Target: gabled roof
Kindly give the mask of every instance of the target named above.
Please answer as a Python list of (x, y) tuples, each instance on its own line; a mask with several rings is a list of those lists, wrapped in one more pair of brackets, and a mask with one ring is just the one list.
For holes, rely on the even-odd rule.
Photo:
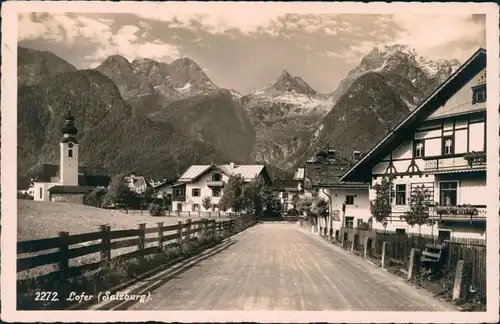
[(229, 163), (224, 165), (193, 165), (190, 167), (179, 177), (178, 182), (186, 183), (194, 181), (211, 169), (215, 168), (219, 170), (228, 176), (235, 174), (240, 174), (246, 181), (250, 181), (254, 179), (265, 169), (265, 165), (237, 165), (231, 166)]
[(422, 123), (450, 98), (454, 94), (486, 67), (486, 50), (480, 48), (456, 71), (435, 90), (414, 110), (392, 130), (349, 170), (339, 179), (342, 181), (369, 181), (371, 178), (371, 170), (378, 162), (380, 156), (386, 156), (400, 144), (402, 138), (410, 137), (418, 126)]
[[(127, 176), (123, 179), (128, 182), (129, 186), (135, 187), (136, 188), (140, 188), (145, 186), (147, 187), (151, 187), (151, 184), (146, 180), (144, 176), (130, 175), (131, 176)], [(130, 183), (130, 181), (132, 178), (134, 182)]]
[(308, 181), (308, 185), (309, 185), (313, 188), (335, 188), (333, 187), (342, 188), (368, 188), (368, 184), (364, 183), (356, 182), (342, 182), (338, 179), (348, 170), (351, 164), (345, 163), (324, 163), (318, 162), (314, 163), (308, 162), (310, 163), (306, 163), (305, 172), (305, 177)]
[[(108, 170), (104, 168), (96, 166), (79, 166), (78, 170), (79, 174), (78, 177), (78, 181), (80, 186), (108, 186), (111, 180)], [(55, 164), (42, 164), (36, 171), (36, 175), (34, 178), (34, 182), (51, 182), (52, 178), (60, 179), (59, 165)]]

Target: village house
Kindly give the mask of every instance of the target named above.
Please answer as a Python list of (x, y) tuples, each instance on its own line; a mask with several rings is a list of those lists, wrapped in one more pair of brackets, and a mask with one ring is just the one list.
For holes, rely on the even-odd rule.
[(95, 188), (104, 188), (109, 185), (111, 178), (107, 170), (100, 167), (79, 166), (78, 142), (75, 137), (78, 131), (74, 125), (74, 118), (69, 111), (62, 129), (62, 133), (63, 137), (60, 141), (60, 164), (44, 164), (39, 167), (36, 172), (33, 183), (34, 193), (34, 200), (39, 201), (52, 201), (63, 202), (82, 203), (83, 196)]
[[(417, 186), (423, 186), (429, 193), (428, 202), (438, 204), (430, 209), (430, 223), (421, 226), (420, 233), (437, 236), (444, 240), (454, 237), (478, 239), (484, 239), (486, 235), (486, 207), (488, 195), (486, 185), (486, 50), (480, 49), (401, 122), (394, 128), (355, 165), (341, 177), (340, 181), (352, 181), (371, 182), (372, 187), (384, 177), (393, 176), (391, 199), (392, 213), (387, 222), (386, 230), (404, 233), (419, 231), (419, 226), (410, 227), (403, 218), (405, 212), (409, 210), (411, 196)], [(373, 221), (373, 228), (384, 229), (383, 224)], [(375, 190), (370, 189), (370, 200), (375, 200)]]
[(280, 200), (282, 208), (282, 214), (292, 213), (296, 208), (296, 203), (299, 198), (299, 194), (300, 190), (298, 187), (299, 184), (297, 180), (291, 179), (287, 179), (280, 181), (274, 185), (274, 191), (277, 195)]
[(146, 191), (147, 188), (152, 188), (152, 185), (148, 182), (144, 176), (140, 176), (135, 174), (136, 173), (131, 173), (130, 175), (125, 177), (124, 179), (125, 181), (128, 185), (131, 191), (135, 192), (136, 194), (140, 194)]
[[(232, 162), (224, 165), (193, 165), (185, 171), (172, 187), (172, 211), (187, 211), (192, 212), (207, 211), (219, 212), (219, 201), (222, 196), (224, 186), (230, 176), (240, 174), (246, 182), (250, 182), (257, 178), (264, 184), (270, 184), (271, 182), (267, 169), (264, 165), (238, 165)], [(210, 197), (212, 206), (209, 210), (204, 209), (202, 202), (205, 197)]]
[(326, 148), (316, 154), (314, 158), (306, 162), (305, 169), (305, 189), (311, 192), (311, 196), (325, 199), (328, 203), (328, 218), (318, 218), (318, 230), (324, 234), (334, 235), (336, 231), (344, 227), (349, 228), (370, 229), (370, 202), (368, 196), (368, 183), (356, 182), (343, 182), (339, 181), (340, 177), (357, 161), (362, 157), (361, 152), (357, 151), (353, 151), (353, 156), (349, 158), (343, 158), (334, 150), (330, 148)]

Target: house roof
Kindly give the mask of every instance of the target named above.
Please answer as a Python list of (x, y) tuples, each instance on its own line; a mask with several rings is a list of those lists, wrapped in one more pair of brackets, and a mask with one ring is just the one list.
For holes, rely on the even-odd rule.
[(183, 183), (187, 182), (191, 182), (197, 179), (204, 174), (209, 170), (213, 168), (219, 169), (222, 172), (227, 175), (239, 174), (247, 181), (251, 181), (257, 176), (265, 169), (265, 165), (236, 165), (232, 166), (228, 164), (223, 165), (193, 165), (186, 170), (180, 177), (178, 181)]
[[(146, 180), (144, 176), (130, 175), (131, 176), (126, 176), (124, 179), (132, 186), (138, 188), (146, 186), (147, 187), (151, 187), (151, 184)], [(130, 181), (132, 178), (134, 182), (130, 183)]]
[(84, 194), (88, 193), (94, 189), (96, 188), (93, 186), (70, 186), (56, 185), (58, 186), (51, 187), (48, 191), (53, 194), (55, 193), (64, 194)]
[(274, 184), (273, 185), (273, 190), (280, 191), (292, 191), (295, 189), (297, 189), (297, 181), (292, 179), (284, 179)]
[(369, 181), (371, 178), (371, 169), (378, 163), (380, 156), (386, 156), (400, 144), (402, 139), (410, 136), (415, 130), (421, 124), (435, 112), (454, 94), (486, 67), (486, 50), (480, 48), (456, 71), (435, 90), (414, 110), (394, 128), (364, 156), (339, 179), (342, 181)]
[[(78, 182), (80, 186), (108, 186), (111, 180), (109, 173), (105, 168), (94, 166), (80, 166), (78, 170), (79, 174), (78, 177)], [(52, 178), (60, 179), (59, 165), (53, 164), (42, 164), (36, 171), (36, 175), (34, 178), (34, 182), (51, 182)]]
[(356, 182), (341, 182), (339, 179), (348, 169), (352, 165), (343, 161), (340, 163), (329, 163), (315, 162), (317, 163), (310, 162), (306, 163), (305, 172), (305, 177), (313, 188), (328, 187), (335, 188), (333, 187), (342, 188), (368, 188), (368, 184), (364, 183)]

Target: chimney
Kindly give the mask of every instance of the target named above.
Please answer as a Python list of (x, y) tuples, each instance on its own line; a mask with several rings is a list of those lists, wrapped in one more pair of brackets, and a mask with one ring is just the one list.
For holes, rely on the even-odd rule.
[(387, 127), (387, 133), (390, 133), (392, 129), (391, 123), (389, 120)]
[(229, 162), (229, 165), (231, 169), (234, 169), (235, 167), (235, 163), (233, 162)]
[(359, 160), (361, 157), (361, 152), (359, 151), (353, 151), (353, 157), (354, 161), (359, 161)]

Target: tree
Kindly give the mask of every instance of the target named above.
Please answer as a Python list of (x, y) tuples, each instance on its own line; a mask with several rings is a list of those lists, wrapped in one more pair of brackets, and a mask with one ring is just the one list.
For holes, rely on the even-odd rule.
[(308, 196), (304, 196), (299, 199), (297, 203), (297, 208), (298, 210), (301, 214), (306, 216), (310, 225), (314, 228), (314, 231), (317, 231), (317, 218), (315, 214), (313, 212), (313, 204), (314, 200), (312, 197)]
[(373, 188), (376, 192), (376, 197), (372, 204), (372, 212), (373, 216), (377, 222), (382, 223), (385, 230), (387, 226), (387, 220), (390, 216), (392, 211), (391, 201), (392, 177), (383, 177), (380, 183), (373, 186)]
[(102, 207), (103, 201), (106, 194), (106, 189), (102, 188), (94, 188), (96, 189), (92, 189), (92, 191), (83, 196), (83, 204), (86, 205), (96, 207)]
[(134, 204), (136, 198), (134, 194), (126, 183), (124, 174), (119, 174), (112, 180), (110, 185), (104, 198), (104, 204), (109, 205), (113, 205), (118, 208), (123, 208), (127, 211), (130, 206)]
[(419, 236), (420, 234), (421, 225), (427, 224), (429, 217), (429, 212), (430, 202), (429, 204), (430, 193), (428, 189), (422, 185), (416, 187), (411, 194), (410, 199), (410, 206), (409, 210), (405, 212), (403, 217), (410, 226), (419, 225)]
[(203, 206), (205, 210), (210, 210), (210, 209), (212, 206), (212, 200), (210, 196), (205, 196), (202, 200), (202, 206)]
[(221, 198), (219, 203), (219, 207), (224, 211), (230, 209), (234, 212), (238, 214), (242, 210), (248, 205), (244, 194), (245, 182), (243, 177), (239, 174), (230, 176), (224, 189), (223, 194)]
[(262, 200), (262, 193), (265, 188), (262, 185), (260, 180), (257, 176), (253, 181), (244, 185), (243, 193), (245, 209), (249, 212), (254, 214), (259, 217), (262, 216), (263, 203)]
[(154, 190), (153, 188), (148, 186), (146, 189), (138, 194), (140, 208), (141, 210), (141, 215), (143, 210), (148, 208), (151, 203), (153, 202), (154, 198)]
[(267, 187), (263, 187), (259, 195), (262, 206), (262, 212), (266, 217), (270, 217), (275, 218), (279, 217), (281, 212), (281, 202), (278, 196)]

